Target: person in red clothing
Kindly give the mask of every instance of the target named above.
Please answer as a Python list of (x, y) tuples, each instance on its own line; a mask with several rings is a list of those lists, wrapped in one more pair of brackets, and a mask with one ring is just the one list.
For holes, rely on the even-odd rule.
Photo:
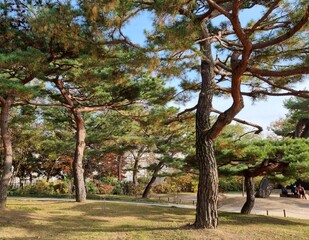
[(300, 183), (297, 188), (299, 195), (300, 199), (301, 198), (307, 199), (306, 196), (305, 190)]

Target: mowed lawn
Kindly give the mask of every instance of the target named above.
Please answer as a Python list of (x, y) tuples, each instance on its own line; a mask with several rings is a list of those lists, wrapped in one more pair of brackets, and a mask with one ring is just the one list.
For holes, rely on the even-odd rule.
[(186, 239), (243, 239), (247, 240), (254, 239), (282, 239), (286, 240), (293, 239), (309, 239), (309, 220), (304, 220), (289, 218), (281, 218), (253, 215), (245, 216), (238, 214), (224, 213), (220, 213), (220, 223), (218, 229), (214, 230), (195, 230), (186, 227), (187, 223), (194, 223), (194, 210), (166, 207), (147, 206), (124, 203), (115, 203), (100, 201), (89, 201), (82, 203), (59, 201), (15, 200), (9, 198), (8, 205), (8, 209), (0, 212), (0, 239), (18, 239), (22, 240), (37, 239), (59, 239), (63, 240), (76, 239), (84, 240), (109, 239), (130, 239), (134, 240), (143, 239), (160, 239), (165, 240)]

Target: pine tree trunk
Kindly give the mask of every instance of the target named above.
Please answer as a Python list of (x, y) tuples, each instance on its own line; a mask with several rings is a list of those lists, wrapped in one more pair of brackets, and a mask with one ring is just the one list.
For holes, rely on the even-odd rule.
[(211, 140), (198, 139), (196, 147), (197, 147), (197, 155), (199, 159), (199, 181), (197, 197), (196, 214), (196, 219), (194, 225), (197, 228), (204, 228), (213, 229), (217, 227), (218, 223), (218, 213), (217, 209), (218, 199), (218, 179), (217, 166), (215, 157), (214, 153), (213, 144)]
[(158, 172), (163, 168), (164, 164), (164, 162), (162, 161), (160, 161), (154, 171), (152, 176), (143, 193), (142, 198), (148, 198), (149, 194), (153, 184), (155, 181), (157, 177)]
[(138, 184), (138, 177), (137, 179), (138, 170), (139, 158), (135, 158), (137, 159), (134, 159), (133, 174), (133, 183), (136, 187)]
[(122, 156), (118, 155), (120, 156), (117, 156), (117, 160), (118, 166), (117, 165), (118, 169), (118, 181), (121, 182), (122, 180), (122, 160), (123, 160)]
[[(213, 146), (213, 140), (209, 136), (209, 130), (211, 126), (210, 117), (212, 106), (212, 102), (214, 91), (214, 66), (212, 61), (211, 46), (209, 42), (205, 41), (201, 46), (206, 59), (201, 61), (201, 71), (202, 83), (197, 106), (196, 117), (196, 159), (199, 165), (199, 181), (197, 197), (196, 214), (196, 219), (194, 225), (197, 228), (205, 228), (212, 229), (217, 228), (218, 222), (218, 212), (217, 208), (218, 194), (218, 177), (217, 166)], [(207, 29), (205, 29), (205, 37), (207, 37)]]
[(76, 126), (76, 145), (73, 164), (74, 186), (75, 184), (75, 197), (77, 202), (81, 202), (86, 201), (86, 192), (85, 183), (84, 179), (83, 158), (85, 147), (85, 142), (86, 132), (82, 115), (79, 111), (75, 109), (73, 112), (75, 118)]
[(245, 175), (245, 180), (246, 192), (247, 196), (246, 201), (244, 205), (241, 210), (241, 214), (250, 214), (252, 209), (253, 209), (255, 200), (255, 194), (254, 179), (252, 176), (248, 175), (246, 177)]
[(3, 170), (1, 178), (0, 189), (0, 208), (2, 209), (6, 208), (7, 198), (7, 192), (10, 180), (12, 175), (12, 171), (13, 153), (12, 148), (11, 137), (9, 129), (9, 114), (10, 108), (13, 102), (13, 98), (9, 97), (5, 100), (6, 99), (1, 99), (1, 113), (0, 120), (1, 134), (4, 151), (4, 155)]
[(139, 164), (140, 160), (142, 157), (146, 148), (147, 147), (143, 146), (138, 150), (136, 155), (134, 155), (134, 151), (132, 154), (134, 159), (133, 174), (133, 183), (136, 187), (138, 184), (138, 175), (137, 177), (139, 170)]

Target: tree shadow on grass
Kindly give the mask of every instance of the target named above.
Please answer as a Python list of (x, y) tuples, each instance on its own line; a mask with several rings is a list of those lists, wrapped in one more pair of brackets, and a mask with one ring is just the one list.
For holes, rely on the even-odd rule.
[[(99, 234), (119, 232), (129, 232), (175, 230), (179, 228), (179, 224), (165, 224), (165, 222), (173, 223), (183, 221), (183, 217), (181, 211), (185, 214), (192, 215), (193, 213), (187, 210), (163, 208), (147, 206), (137, 206), (130, 204), (118, 204), (101, 202), (81, 203), (66, 203), (58, 205), (53, 202), (47, 202), (34, 204), (27, 202), (25, 204), (19, 203), (13, 203), (10, 207), (15, 209), (10, 209), (2, 212), (0, 220), (0, 239), (6, 239), (1, 237), (1, 233), (12, 231), (20, 231), (25, 232), (25, 237), (19, 237), (19, 234), (12, 234), (9, 239), (37, 239), (38, 237), (42, 239), (63, 239), (67, 236), (74, 235), (78, 236), (79, 233), (95, 233)], [(122, 221), (118, 223), (116, 219), (122, 219), (128, 217), (128, 222)], [(140, 220), (135, 222), (131, 223), (129, 218)], [(50, 209), (45, 207), (50, 205)], [(153, 224), (158, 222), (161, 224)], [(45, 208), (41, 205), (44, 204)]]
[(194, 210), (190, 209), (186, 209), (171, 207), (150, 206), (137, 204), (125, 203), (98, 202), (97, 202), (88, 203), (79, 205), (78, 204), (66, 210), (82, 212), (86, 216), (92, 216), (112, 218), (133, 217), (143, 220), (155, 221), (166, 222), (170, 222), (171, 218), (175, 221), (182, 221), (186, 215), (191, 216), (194, 214)]
[[(181, 228), (186, 224), (193, 221), (194, 215), (194, 210), (190, 209), (150, 206), (145, 206), (122, 203), (98, 202), (74, 203), (66, 203), (60, 204), (52, 202), (43, 202), (51, 207), (43, 209), (42, 205), (37, 204), (37, 210), (31, 210), (33, 203), (30, 206), (26, 201), (24, 210), (12, 210), (4, 211), (4, 214), (1, 213), (0, 224), (0, 240), (1, 238), (1, 231), (7, 227), (14, 226), (14, 229), (21, 229), (31, 234), (20, 237), (16, 235), (9, 238), (18, 240), (23, 239), (36, 239), (39, 237), (42, 239), (64, 239), (70, 236), (76, 236), (76, 238), (83, 234), (95, 234), (100, 235), (118, 233), (127, 233), (142, 232), (146, 234), (150, 234), (161, 231), (174, 232), (177, 230), (193, 230), (189, 228)], [(309, 222), (301, 222), (291, 219), (284, 219), (253, 215), (244, 215), (233, 213), (223, 213), (220, 213), (220, 226), (231, 228), (236, 225), (243, 226), (252, 224), (261, 225), (266, 224), (282, 226), (300, 225), (305, 227), (309, 227)]]

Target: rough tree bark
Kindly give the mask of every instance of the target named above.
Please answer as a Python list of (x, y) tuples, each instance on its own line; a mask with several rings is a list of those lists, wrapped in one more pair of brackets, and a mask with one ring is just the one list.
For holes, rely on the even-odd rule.
[(148, 198), (151, 188), (157, 177), (158, 172), (163, 168), (164, 164), (163, 160), (162, 162), (161, 160), (156, 167), (150, 180), (145, 189), (143, 193), (142, 198)]
[[(218, 192), (218, 176), (216, 160), (214, 155), (213, 142), (221, 133), (225, 126), (227, 126), (240, 111), (244, 107), (243, 98), (240, 91), (241, 82), (241, 78), (248, 64), (248, 60), (251, 52), (252, 46), (248, 38), (241, 29), (240, 24), (235, 17), (235, 24), (240, 32), (236, 35), (241, 35), (241, 40), (244, 46), (242, 52), (236, 51), (231, 56), (232, 77), (231, 88), (231, 94), (233, 101), (232, 106), (219, 115), (217, 119), (213, 125), (210, 124), (210, 116), (212, 109), (212, 101), (215, 85), (214, 79), (215, 73), (214, 63), (211, 51), (211, 43), (209, 39), (209, 33), (205, 23), (202, 27), (203, 39), (206, 39), (201, 43), (201, 47), (203, 54), (203, 58), (201, 64), (201, 71), (202, 83), (197, 106), (196, 117), (196, 158), (199, 164), (199, 188), (197, 198), (196, 219), (194, 225), (197, 228), (217, 228), (218, 222), (218, 212), (217, 208)], [(241, 60), (238, 59), (241, 55)]]
[(201, 63), (201, 70), (202, 84), (197, 106), (196, 117), (196, 159), (199, 165), (199, 181), (197, 197), (196, 213), (196, 217), (194, 225), (197, 228), (216, 228), (218, 224), (218, 213), (217, 209), (218, 193), (218, 178), (217, 167), (212, 140), (209, 136), (209, 129), (211, 125), (210, 121), (210, 117), (212, 106), (212, 102), (214, 91), (214, 65), (212, 61), (211, 44), (205, 41), (205, 43), (201, 45), (202, 50), (205, 56)]
[(76, 145), (73, 164), (73, 171), (74, 177), (75, 193), (76, 201), (78, 202), (82, 202), (86, 201), (86, 191), (85, 187), (83, 163), (83, 158), (85, 147), (85, 142), (86, 132), (82, 115), (78, 110), (79, 109), (73, 109), (72, 112), (73, 113), (76, 124)]
[(13, 155), (11, 139), (8, 120), (9, 122), (9, 114), (10, 108), (13, 103), (14, 99), (10, 96), (5, 99), (4, 98), (0, 98), (1, 106), (1, 113), (0, 120), (1, 130), (1, 134), (4, 151), (4, 156), (5, 154), (3, 165), (3, 170), (1, 178), (0, 189), (0, 208), (2, 209), (6, 208), (7, 198), (7, 191), (12, 174), (12, 169)]
[(199, 181), (197, 197), (196, 215), (196, 219), (194, 225), (197, 228), (216, 228), (218, 224), (218, 213), (217, 209), (218, 199), (218, 179), (216, 159), (215, 158), (212, 140), (200, 138), (197, 142), (197, 154), (199, 158)]

